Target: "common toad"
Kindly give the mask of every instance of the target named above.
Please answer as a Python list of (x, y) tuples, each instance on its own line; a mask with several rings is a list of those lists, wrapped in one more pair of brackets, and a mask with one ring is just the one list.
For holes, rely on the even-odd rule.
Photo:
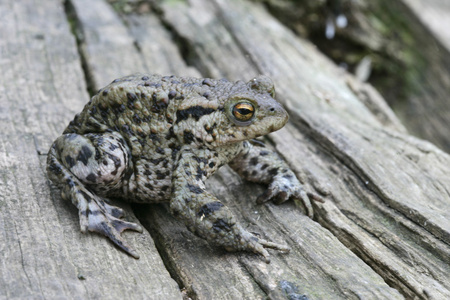
[(128, 229), (142, 232), (141, 225), (122, 220), (123, 210), (109, 204), (107, 198), (118, 197), (131, 202), (146, 203), (169, 202), (172, 214), (184, 221), (188, 229), (197, 235), (228, 250), (247, 250), (262, 255), (269, 262), (269, 254), (265, 247), (287, 252), (289, 248), (257, 237), (244, 229), (225, 205), (205, 190), (205, 180), (226, 163), (246, 180), (267, 184), (269, 188), (256, 200), (260, 203), (270, 200), (280, 203), (292, 197), (301, 200), (305, 206), (308, 215), (312, 217), (312, 207), (309, 199), (295, 175), (276, 153), (250, 140), (282, 128), (288, 120), (288, 113), (274, 98), (274, 85), (267, 76), (259, 76), (247, 82), (140, 74), (117, 79), (97, 93), (86, 105), (54, 143), (49, 151), (47, 167), (49, 178), (61, 188), (62, 198), (71, 200), (78, 208), (82, 232), (95, 231), (105, 235), (126, 252), (138, 259), (138, 255), (121, 237), (121, 232)]

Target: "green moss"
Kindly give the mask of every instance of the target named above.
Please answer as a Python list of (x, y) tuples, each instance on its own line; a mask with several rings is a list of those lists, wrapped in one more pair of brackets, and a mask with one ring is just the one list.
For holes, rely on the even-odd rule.
[[(335, 37), (330, 40), (325, 38), (325, 26), (327, 18), (333, 10), (327, 1), (316, 1), (311, 2), (290, 0), (277, 1), (273, 0), (265, 0), (271, 12), (276, 16), (287, 26), (316, 44), (320, 50), (331, 58), (338, 64), (345, 62), (349, 67), (349, 71), (353, 71), (364, 57), (369, 56), (372, 61), (372, 71), (369, 80), (384, 96), (392, 104), (407, 100), (421, 88), (423, 80), (429, 68), (426, 60), (421, 53), (425, 53), (424, 48), (427, 44), (428, 34), (420, 33), (420, 25), (415, 28), (410, 28), (418, 22), (405, 12), (406, 8), (400, 2), (387, 0), (374, 1), (366, 0), (357, 1), (345, 0), (340, 1), (342, 12), (348, 19), (348, 27), (341, 29), (337, 29)], [(297, 29), (304, 28), (303, 32)]]
[(389, 33), (389, 29), (383, 21), (379, 19), (376, 15), (370, 14), (369, 13), (368, 18), (369, 22), (375, 30), (382, 34), (386, 35)]
[(121, 14), (125, 14), (130, 12), (130, 1), (128, 0), (108, 0), (109, 3), (117, 13)]
[(187, 3), (187, 1), (185, 0), (162, 0), (161, 2), (168, 5), (177, 5), (181, 3)]
[[(423, 41), (419, 41), (417, 36), (415, 36), (410, 26), (415, 20), (408, 20), (401, 7), (391, 1), (384, 0), (376, 3), (371, 3), (367, 12), (370, 16), (371, 23), (374, 27), (383, 37), (386, 41), (386, 48), (384, 52), (379, 54), (379, 60), (374, 71), (372, 80), (374, 84), (386, 94), (395, 96), (395, 101), (401, 101), (406, 99), (412, 94), (416, 93), (422, 76), (425, 72), (426, 66), (425, 60), (420, 51), (423, 50)], [(391, 104), (394, 100), (390, 96), (390, 100)]]

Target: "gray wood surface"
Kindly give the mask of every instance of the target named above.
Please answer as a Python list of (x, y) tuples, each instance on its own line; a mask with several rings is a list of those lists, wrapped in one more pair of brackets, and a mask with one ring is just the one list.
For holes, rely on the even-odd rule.
[[(0, 31), (2, 70), (0, 84), (2, 92), (0, 96), (1, 109), (0, 126), (0, 173), (0, 299), (114, 299), (123, 298), (182, 299), (180, 290), (167, 271), (150, 235), (146, 231), (143, 235), (132, 233), (127, 235), (128, 240), (134, 245), (141, 255), (141, 260), (130, 259), (99, 234), (80, 234), (77, 210), (72, 204), (61, 199), (57, 190), (49, 185), (45, 170), (46, 154), (52, 142), (89, 98), (78, 52), (62, 3), (54, 1), (1, 1), (2, 27)], [(132, 211), (125, 205), (127, 215), (133, 219)]]
[[(294, 1), (288, 0), (259, 0), (267, 5), (272, 13), (284, 24), (299, 34), (310, 39), (323, 51), (337, 63), (375, 85), (383, 95), (407, 129), (414, 135), (430, 141), (448, 153), (450, 149), (450, 134), (448, 134), (448, 125), (450, 121), (450, 101), (448, 101), (448, 92), (450, 88), (450, 36), (448, 28), (450, 23), (450, 2), (446, 0), (380, 0), (376, 1), (366, 0)], [(346, 26), (340, 27), (336, 24), (338, 15), (345, 16)], [(335, 33), (326, 38), (326, 31)]]
[(402, 0), (414, 13), (417, 18), (431, 31), (434, 38), (438, 40), (450, 52), (450, 32), (444, 28), (450, 28), (450, 2), (443, 0), (430, 0), (425, 2), (418, 0)]
[[(310, 299), (450, 299), (450, 156), (433, 145), (409, 135), (378, 93), (369, 85), (361, 83), (335, 66), (307, 41), (296, 36), (256, 2), (214, 0), (166, 1), (144, 14), (125, 14), (116, 11), (104, 0), (69, 0), (65, 8), (57, 1), (0, 1), (1, 22), (0, 41), (2, 72), (0, 76), (0, 170), (0, 298), (159, 299), (192, 298), (197, 299), (300, 299), (303, 295)], [(266, 74), (274, 78), (278, 99), (290, 111), (290, 123), (277, 133), (270, 134), (266, 141), (285, 158), (308, 189), (323, 195), (324, 203), (314, 202), (315, 218), (311, 220), (302, 214), (302, 207), (291, 201), (280, 206), (255, 204), (256, 195), (263, 192), (264, 186), (245, 182), (226, 166), (207, 182), (208, 190), (228, 205), (243, 225), (267, 238), (291, 246), (290, 254), (271, 252), (272, 263), (268, 265), (255, 255), (247, 253), (230, 253), (208, 244), (191, 233), (170, 214), (166, 205), (124, 205), (128, 219), (141, 222), (147, 230), (142, 234), (125, 231), (124, 236), (141, 255), (139, 261), (129, 257), (98, 234), (80, 234), (76, 208), (62, 200), (45, 175), (46, 150), (89, 98), (88, 90), (93, 92), (115, 78), (135, 72), (144, 72), (247, 80), (258, 74)]]

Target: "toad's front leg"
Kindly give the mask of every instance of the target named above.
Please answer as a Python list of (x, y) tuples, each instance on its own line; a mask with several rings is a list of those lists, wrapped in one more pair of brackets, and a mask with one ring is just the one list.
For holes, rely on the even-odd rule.
[(199, 236), (217, 245), (222, 246), (229, 251), (250, 251), (262, 255), (268, 264), (270, 261), (268, 251), (264, 248), (270, 248), (285, 252), (289, 251), (288, 247), (267, 241), (259, 238), (244, 229), (237, 222), (231, 211), (216, 198), (205, 190), (204, 180), (206, 179), (202, 172), (197, 172), (203, 170), (202, 161), (208, 161), (188, 151), (181, 153), (173, 175), (173, 192), (170, 207), (173, 215), (183, 220), (189, 230)]
[(122, 220), (123, 213), (122, 209), (108, 204), (105, 198), (98, 195), (107, 195), (121, 187), (124, 178), (129, 174), (130, 168), (128, 160), (128, 149), (125, 142), (118, 133), (92, 134), (80, 135), (71, 133), (63, 135), (56, 140), (50, 149), (47, 160), (47, 171), (50, 179), (61, 188), (61, 194), (63, 198), (71, 201), (79, 209), (80, 226), (83, 233), (88, 230), (103, 234), (112, 240), (115, 244), (135, 258), (139, 257), (135, 251), (129, 247), (120, 234), (124, 230), (131, 229), (139, 232), (143, 230), (140, 225)]
[(258, 197), (257, 202), (262, 203), (271, 200), (278, 204), (282, 203), (291, 198), (301, 201), (305, 208), (307, 214), (311, 219), (313, 216), (313, 208), (310, 200), (323, 201), (319, 196), (305, 191), (292, 170), (288, 166), (278, 155), (275, 151), (270, 150), (263, 145), (259, 145), (259, 142), (254, 145), (248, 141), (244, 141), (241, 153), (238, 155), (229, 163), (230, 167), (247, 180), (255, 182), (263, 183), (268, 185), (268, 189)]

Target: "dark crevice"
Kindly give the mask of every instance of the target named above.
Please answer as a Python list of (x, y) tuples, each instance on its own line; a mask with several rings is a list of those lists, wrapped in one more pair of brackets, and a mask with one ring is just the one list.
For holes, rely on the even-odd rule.
[[(372, 255), (366, 253), (359, 240), (354, 237), (352, 233), (345, 230), (337, 229), (324, 218), (319, 218), (318, 222), (325, 228), (331, 232), (338, 240), (358, 257), (362, 260), (376, 273), (382, 277), (385, 283), (390, 287), (397, 290), (400, 293), (407, 299), (411, 299), (417, 297), (421, 297), (420, 291), (417, 290), (395, 272), (391, 271), (390, 266), (383, 263), (372, 257)], [(356, 226), (366, 233), (369, 236), (379, 241), (383, 245), (391, 251), (395, 252), (399, 250), (394, 248), (390, 244), (385, 242), (376, 234), (359, 222), (358, 217), (355, 212), (349, 211), (343, 208), (339, 208), (343, 215), (351, 221)], [(395, 222), (391, 215), (382, 212), (385, 217), (391, 219), (392, 222)], [(372, 193), (374, 197), (380, 198), (376, 194)], [(360, 181), (361, 189), (364, 189), (363, 185)], [(355, 175), (354, 180), (357, 181), (359, 180)], [(351, 169), (346, 171), (351, 172)], [(378, 209), (375, 204), (375, 209)]]
[(134, 40), (133, 44), (138, 53), (142, 53), (141, 47), (138, 41), (136, 40)]
[(132, 31), (130, 27), (129, 21), (124, 14), (120, 13), (118, 13), (118, 16), (122, 23), (126, 29), (129, 35), (129, 36), (133, 38), (133, 46), (140, 57), (141, 59), (142, 64), (144, 65), (146, 70), (148, 70), (151, 68), (148, 68), (145, 58), (143, 55), (142, 50), (141, 44), (140, 44), (138, 39), (136, 39), (136, 38)]
[(94, 79), (93, 74), (89, 66), (84, 48), (85, 46), (84, 35), (84, 31), (80, 21), (79, 20), (76, 13), (76, 10), (73, 4), (70, 0), (64, 0), (64, 6), (65, 12), (71, 31), (75, 38), (77, 46), (78, 53), (81, 61), (81, 65), (85, 79), (87, 91), (92, 98), (96, 93), (96, 84)]
[(167, 31), (171, 36), (173, 41), (176, 45), (183, 60), (186, 64), (188, 66), (196, 68), (204, 77), (211, 77), (211, 74), (207, 66), (204, 65), (200, 56), (197, 52), (195, 47), (194, 47), (189, 39), (183, 36), (168, 22), (166, 20), (162, 11), (163, 10), (155, 10), (154, 13), (159, 19), (162, 25)]
[(47, 156), (47, 150), (42, 151), (42, 149), (41, 149), (38, 137), (34, 134), (32, 136), (35, 149), (38, 156)]
[(169, 273), (172, 279), (178, 284), (180, 291), (187, 291), (183, 297), (183, 298), (190, 299), (198, 299), (197, 295), (193, 289), (190, 286), (184, 282), (173, 256), (168, 252), (167, 245), (164, 244), (164, 241), (168, 239), (162, 235), (156, 228), (158, 224), (151, 224), (149, 220), (140, 213), (144, 210), (150, 209), (155, 210), (160, 208), (156, 207), (160, 205), (161, 209), (168, 209), (163, 207), (166, 204), (153, 204), (149, 205), (135, 204), (131, 204), (131, 207), (135, 215), (150, 235), (155, 244), (155, 246), (162, 261), (165, 267)]
[[(380, 202), (385, 204), (396, 213), (420, 227), (415, 220), (409, 218), (402, 212), (396, 209), (386, 202), (385, 196), (379, 191), (364, 183), (371, 180), (365, 178), (364, 172), (357, 167), (352, 161), (343, 154), (329, 141), (311, 127), (307, 121), (298, 116), (295, 118), (291, 118), (297, 128), (316, 143), (317, 147), (321, 149), (324, 154), (334, 159), (347, 168), (348, 170), (360, 184), (370, 191), (374, 196), (378, 198)], [(368, 255), (361, 250), (351, 235), (344, 231), (338, 230), (328, 223), (326, 219), (319, 216), (317, 220), (321, 225), (332, 233), (344, 245), (357, 256), (365, 262), (370, 268), (384, 279), (387, 285), (401, 293), (405, 298), (418, 297), (421, 299), (425, 299), (423, 294), (416, 290), (390, 270), (388, 266), (380, 265), (379, 262), (375, 261)], [(351, 220), (354, 221), (345, 211), (340, 208), (341, 212)], [(392, 251), (395, 251), (389, 245), (385, 245), (380, 239), (380, 242)], [(358, 226), (364, 230), (368, 235), (372, 234), (358, 225), (357, 222), (353, 222)], [(431, 232), (425, 229), (430, 235), (440, 240)], [(386, 217), (392, 219), (392, 214)]]
[[(116, 12), (117, 15), (120, 20), (124, 26), (126, 28), (129, 35), (129, 36), (133, 38), (133, 45), (139, 55), (142, 55), (142, 50), (141, 46), (139, 42), (135, 37), (131, 29), (130, 20), (126, 18), (127, 14), (126, 13), (121, 10), (121, 9), (116, 7), (110, 2), (108, 2)], [(145, 61), (144, 58), (143, 61)]]
[[(159, 18), (161, 23), (171, 35), (175, 44), (176, 44), (184, 61), (185, 61), (186, 65), (196, 68), (204, 77), (213, 77), (213, 76), (208, 66), (204, 64), (201, 55), (197, 52), (196, 48), (202, 45), (194, 45), (190, 39), (183, 36), (181, 34), (172, 24), (165, 19), (163, 9), (155, 9), (154, 12)], [(213, 5), (217, 8), (219, 20), (230, 33), (230, 36), (236, 44), (244, 57), (248, 59), (250, 64), (257, 70), (261, 72), (256, 62), (252, 60), (252, 55), (249, 55), (245, 48), (239, 40), (233, 33), (222, 12), (221, 9), (217, 3), (213, 2)]]
[[(427, 220), (419, 220), (411, 219), (401, 211), (392, 206), (388, 201), (388, 197), (375, 185), (371, 184), (372, 180), (365, 173), (362, 169), (358, 167), (354, 161), (339, 149), (323, 135), (319, 132), (314, 130), (308, 123), (308, 121), (294, 114), (290, 114), (292, 121), (298, 129), (313, 140), (325, 153), (334, 158), (351, 171), (369, 191), (373, 192), (381, 201), (396, 212), (420, 227), (422, 227), (418, 221), (424, 222)], [(424, 227), (425, 230), (431, 235), (440, 240), (444, 241), (443, 239), (431, 231)], [(367, 182), (370, 184), (363, 184)]]
[[(351, 251), (362, 260), (376, 273), (381, 276), (386, 284), (390, 287), (397, 290), (406, 299), (424, 299), (423, 295), (421, 295), (419, 291), (415, 290), (397, 274), (394, 272), (386, 272), (386, 269), (389, 269), (389, 266), (381, 265), (379, 261), (374, 261), (371, 257), (357, 247), (354, 247)], [(352, 241), (349, 239), (349, 243)]]
[(220, 22), (226, 29), (229, 33), (234, 42), (242, 53), (243, 57), (245, 57), (251, 66), (261, 74), (263, 74), (264, 73), (259, 66), (257, 62), (255, 62), (252, 55), (246, 50), (246, 46), (244, 46), (240, 40), (234, 33), (227, 19), (224, 15), (224, 11), (216, 1), (213, 1), (213, 5), (216, 7), (218, 14), (218, 18)]
[[(407, 236), (412, 232), (420, 238), (417, 240), (409, 240), (419, 247), (433, 253), (435, 257), (443, 262), (450, 261), (449, 253), (442, 249), (447, 246), (446, 241), (439, 239), (424, 228), (412, 221), (397, 210), (388, 205), (386, 205), (378, 195), (372, 191), (367, 191), (365, 184), (360, 181), (358, 177), (355, 176), (345, 179), (345, 183), (350, 186), (350, 184), (355, 192), (361, 192), (361, 198), (370, 211), (378, 211), (380, 216), (384, 217), (391, 225), (391, 226), (396, 228), (396, 233), (402, 236)], [(393, 252), (404, 251), (395, 244), (383, 239), (380, 234), (368, 229), (364, 224), (364, 222), (358, 214), (341, 209), (341, 210), (353, 223), (366, 232), (366, 233), (375, 237), (385, 246)], [(432, 273), (432, 271), (427, 272), (436, 280), (439, 281)], [(422, 239), (428, 239), (428, 242), (423, 241)], [(424, 235), (431, 235), (425, 238)], [(408, 265), (409, 261), (406, 262)]]
[[(187, 66), (189, 66), (198, 69), (203, 76), (208, 76), (209, 72), (206, 66), (202, 65), (202, 61), (199, 54), (195, 50), (195, 48), (192, 44), (189, 39), (184, 37), (168, 22), (165, 19), (163, 10), (158, 3), (158, 1), (150, 1), (152, 5), (149, 12), (143, 14), (149, 13), (153, 14), (157, 17), (161, 24), (167, 31), (171, 37), (173, 42), (177, 47), (181, 57)], [(128, 20), (125, 15), (132, 14), (140, 15), (141, 13), (136, 12), (139, 2), (135, 2), (135, 7), (130, 8), (128, 12), (125, 12), (123, 8), (115, 6), (111, 3), (112, 7), (116, 10), (125, 27), (129, 30), (130, 36), (136, 36), (130, 30), (129, 18)], [(139, 54), (142, 54), (142, 49), (139, 40), (134, 39), (134, 46)]]
[[(266, 297), (264, 298), (270, 299), (269, 296), (269, 294), (267, 292), (268, 288), (263, 285), (262, 284), (260, 280), (256, 277), (254, 275), (249, 268), (248, 264), (244, 263), (241, 259), (239, 259), (240, 263), (239, 265), (244, 268), (245, 271), (248, 275), (258, 287), (261, 291)], [(270, 292), (270, 289), (269, 290)]]

